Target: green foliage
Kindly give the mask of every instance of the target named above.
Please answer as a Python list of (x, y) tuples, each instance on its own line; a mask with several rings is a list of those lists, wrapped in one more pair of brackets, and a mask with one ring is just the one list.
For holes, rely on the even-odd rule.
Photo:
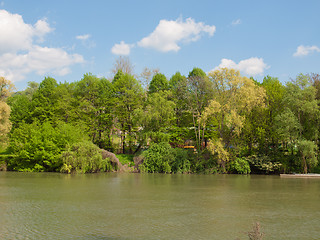
[(143, 90), (139, 82), (133, 76), (128, 74), (124, 74), (119, 77), (112, 82), (114, 89), (114, 98), (115, 100), (113, 112), (117, 121), (116, 125), (121, 131), (122, 153), (125, 153), (126, 148), (127, 144), (129, 148), (129, 152), (132, 152), (133, 143), (136, 137), (136, 133), (137, 129), (134, 123), (135, 113), (138, 108), (141, 107), (143, 99)]
[(262, 172), (267, 174), (272, 172), (276, 172), (279, 171), (282, 165), (281, 163), (272, 161), (269, 156), (265, 155), (252, 155), (246, 158), (252, 167), (251, 170), (256, 173)]
[(298, 148), (301, 154), (303, 171), (305, 173), (309, 172), (308, 171), (308, 165), (310, 169), (311, 168), (316, 166), (318, 162), (317, 155), (317, 146), (314, 142), (306, 140), (300, 140), (298, 143)]
[(11, 133), (9, 149), (10, 153), (15, 156), (8, 162), (8, 170), (25, 171), (56, 171), (60, 169), (62, 163), (59, 157), (61, 153), (66, 147), (68, 145), (84, 139), (85, 137), (80, 127), (75, 127), (69, 124), (61, 123), (57, 126), (54, 126), (48, 122), (41, 124), (35, 121), (31, 124), (23, 123)]
[(180, 74), (182, 73), (179, 72), (177, 72), (170, 78), (169, 83), (169, 87), (170, 89), (174, 89), (178, 88), (181, 83), (186, 80), (186, 77)]
[(172, 163), (172, 172), (177, 173), (187, 173), (191, 172), (191, 163), (189, 159), (190, 157), (190, 151), (188, 151), (184, 149), (179, 148), (176, 148), (172, 149), (175, 161)]
[(139, 134), (141, 139), (146, 139), (150, 138), (151, 142), (156, 142), (158, 143), (164, 141), (168, 142), (170, 137), (168, 130), (169, 126), (173, 125), (175, 118), (174, 108), (175, 106), (174, 102), (167, 99), (168, 95), (167, 91), (165, 92), (161, 91), (149, 95), (144, 108), (137, 108), (134, 114), (135, 116), (135, 123), (143, 127)]
[(148, 172), (169, 173), (187, 173), (191, 172), (191, 163), (189, 159), (190, 155), (188, 150), (183, 149), (179, 148), (171, 148), (170, 144), (166, 142), (162, 142), (160, 143), (156, 143), (152, 144), (150, 148), (147, 151), (143, 152), (144, 161), (140, 168), (141, 172)]
[(204, 78), (206, 77), (206, 73), (200, 68), (194, 67), (192, 71), (188, 73), (190, 74), (188, 75), (189, 79), (191, 77), (200, 77)]
[[(87, 139), (101, 148), (114, 152), (135, 154), (151, 143), (151, 148), (143, 153), (146, 159), (145, 163), (140, 167), (146, 172), (195, 172), (210, 173), (227, 170), (239, 173), (248, 173), (247, 160), (253, 172), (259, 173), (304, 171), (313, 171), (319, 168), (318, 164), (320, 140), (319, 128), (320, 118), (319, 98), (320, 80), (319, 74), (301, 75), (284, 85), (275, 77), (266, 76), (261, 83), (243, 76), (237, 71), (225, 68), (211, 72), (207, 75), (201, 68), (193, 68), (187, 78), (178, 72), (173, 75), (169, 82), (163, 74), (145, 69), (141, 76), (146, 79), (145, 87), (153, 75), (147, 93), (132, 73), (132, 67), (128, 61), (121, 59), (116, 63), (116, 73), (112, 81), (88, 73), (79, 81), (72, 83), (58, 83), (55, 79), (47, 77), (40, 83), (30, 82), (26, 90), (17, 92), (9, 97), (12, 87), (6, 79), (1, 78), (0, 125), (0, 146), (8, 147), (7, 135), (10, 139), (8, 156), (5, 160), (9, 170), (28, 171), (59, 171), (61, 167), (66, 172), (72, 171), (85, 172), (96, 171), (99, 164), (92, 168), (85, 165), (73, 166), (68, 163), (63, 163), (60, 155), (68, 147)], [(184, 145), (194, 145), (197, 151), (181, 149)], [(119, 161), (132, 165), (132, 159), (125, 157)], [(245, 159), (241, 158), (235, 159), (235, 156), (249, 156)], [(93, 162), (100, 162), (95, 157)]]
[(236, 159), (230, 162), (229, 167), (229, 171), (233, 173), (244, 174), (250, 174), (251, 171), (249, 163), (246, 159), (247, 158), (236, 158)]
[(63, 164), (59, 172), (66, 173), (74, 173), (72, 172), (81, 173), (91, 173), (103, 171), (112, 171), (112, 166), (108, 158), (104, 159), (103, 160), (100, 148), (99, 148), (91, 142), (84, 141), (82, 142), (74, 143), (65, 151), (61, 155), (61, 159)]
[(149, 88), (149, 93), (155, 93), (160, 91), (164, 91), (169, 89), (169, 84), (167, 79), (164, 74), (158, 73), (154, 75), (150, 83)]
[(172, 171), (171, 166), (170, 166), (174, 160), (174, 155), (171, 146), (167, 143), (155, 143), (151, 145), (151, 146), (147, 151), (143, 153), (144, 157), (144, 161), (142, 165), (140, 166), (140, 170), (143, 172), (152, 172), (152, 173), (156, 172), (161, 173), (171, 173)]

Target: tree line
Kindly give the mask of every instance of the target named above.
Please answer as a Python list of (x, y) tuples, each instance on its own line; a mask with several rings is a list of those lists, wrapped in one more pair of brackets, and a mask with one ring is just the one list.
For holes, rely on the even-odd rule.
[(6, 78), (0, 78), (0, 136), (6, 165), (9, 170), (24, 171), (61, 171), (68, 172), (79, 169), (84, 172), (111, 170), (111, 165), (97, 153), (101, 148), (115, 153), (135, 155), (141, 172), (207, 172), (240, 173), (319, 172), (319, 120), (320, 78), (318, 74), (301, 74), (284, 85), (275, 77), (266, 76), (261, 83), (252, 78), (243, 77), (237, 70), (225, 68), (206, 73), (201, 68), (193, 68), (186, 77), (177, 72), (169, 79), (158, 71), (145, 70), (141, 76), (132, 75), (132, 69), (126, 64), (117, 68), (112, 79), (100, 78), (91, 74), (85, 74), (81, 80), (70, 83), (59, 83), (53, 78), (47, 77), (40, 83), (30, 82), (25, 90), (12, 93), (12, 86)]

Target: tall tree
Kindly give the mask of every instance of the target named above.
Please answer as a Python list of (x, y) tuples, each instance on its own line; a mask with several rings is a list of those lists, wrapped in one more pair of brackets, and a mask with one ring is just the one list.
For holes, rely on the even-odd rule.
[[(316, 164), (317, 147), (316, 142), (319, 137), (319, 129), (318, 127), (319, 123), (320, 111), (316, 97), (317, 90), (313, 85), (310, 76), (301, 74), (290, 82), (287, 83), (286, 91), (283, 100), (285, 110), (278, 115), (276, 123), (276, 131), (278, 132), (285, 147), (291, 149), (291, 154), (294, 155), (299, 152), (303, 172), (307, 173), (308, 169)], [(297, 151), (293, 150), (297, 147)]]
[(193, 125), (195, 136), (197, 149), (200, 150), (202, 144), (205, 139), (205, 127), (200, 120), (202, 116), (203, 111), (208, 105), (213, 96), (213, 91), (212, 82), (208, 78), (202, 69), (198, 68), (194, 68), (189, 74), (187, 79), (188, 97), (187, 95), (189, 111), (191, 112), (192, 116)]
[(243, 154), (266, 154), (274, 158), (277, 153), (278, 147), (278, 136), (274, 130), (275, 118), (279, 113), (283, 111), (283, 99), (285, 88), (277, 78), (266, 76), (263, 80), (262, 84), (252, 79), (256, 85), (264, 88), (266, 93), (266, 100), (265, 105), (255, 106), (251, 111), (246, 113), (244, 127), (241, 134), (239, 139), (237, 141), (243, 144)]
[(58, 85), (57, 81), (53, 78), (50, 77), (46, 77), (40, 84), (38, 90), (33, 94), (32, 99), (32, 117), (33, 119), (37, 119), (43, 122), (46, 121), (50, 121), (52, 122), (56, 116), (55, 113), (55, 109), (57, 105), (58, 98), (56, 94), (56, 89)]
[(213, 120), (217, 125), (217, 130), (219, 134), (219, 138), (218, 142), (211, 141), (211, 145), (213, 144), (217, 146), (216, 148), (211, 148), (213, 153), (217, 153), (218, 156), (224, 156), (220, 164), (223, 169), (225, 169), (225, 165), (229, 155), (226, 153), (231, 146), (235, 147), (233, 142), (234, 136), (239, 136), (243, 127), (245, 118), (245, 113), (250, 112), (255, 106), (264, 104), (265, 97), (265, 93), (264, 89), (256, 85), (253, 80), (246, 77), (242, 77), (237, 70), (224, 68), (223, 69), (214, 71), (209, 74), (209, 78), (213, 84), (214, 93), (213, 98), (205, 110), (201, 119), (201, 123), (205, 125), (208, 120)]
[(124, 74), (112, 82), (114, 89), (114, 113), (118, 123), (119, 128), (121, 133), (122, 151), (124, 154), (126, 151), (126, 144), (128, 142), (129, 152), (132, 152), (133, 143), (136, 137), (136, 133), (137, 129), (133, 122), (135, 110), (141, 106), (143, 98), (143, 90), (139, 82), (133, 76), (128, 74)]
[(81, 81), (77, 82), (75, 88), (74, 94), (75, 98), (76, 113), (77, 121), (81, 124), (85, 126), (86, 130), (94, 143), (102, 144), (101, 140), (103, 128), (105, 121), (103, 121), (105, 112), (105, 106), (102, 106), (103, 103), (101, 97), (100, 92), (105, 90), (104, 88), (104, 84), (101, 84), (101, 80), (97, 77), (89, 73), (84, 75)]

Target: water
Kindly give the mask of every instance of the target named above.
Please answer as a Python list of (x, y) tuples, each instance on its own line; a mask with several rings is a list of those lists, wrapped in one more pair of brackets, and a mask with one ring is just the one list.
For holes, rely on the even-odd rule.
[(278, 176), (201, 175), (127, 174), (110, 173), (106, 174), (69, 175), (50, 173), (24, 173), (0, 172), (0, 239), (154, 239), (248, 239), (245, 232), (251, 230), (253, 223), (259, 221), (265, 234), (265, 239), (320, 239), (320, 179), (282, 179)]

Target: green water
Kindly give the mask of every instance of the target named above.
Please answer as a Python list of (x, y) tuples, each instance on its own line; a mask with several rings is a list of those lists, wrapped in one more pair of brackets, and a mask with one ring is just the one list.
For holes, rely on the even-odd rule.
[(282, 179), (278, 176), (201, 175), (126, 174), (111, 173), (107, 174), (77, 175), (67, 175), (51, 173), (22, 173), (0, 172), (0, 239), (186, 239), (248, 239), (245, 232), (250, 230), (254, 222), (259, 221), (265, 234), (265, 239), (320, 239), (320, 179)]

